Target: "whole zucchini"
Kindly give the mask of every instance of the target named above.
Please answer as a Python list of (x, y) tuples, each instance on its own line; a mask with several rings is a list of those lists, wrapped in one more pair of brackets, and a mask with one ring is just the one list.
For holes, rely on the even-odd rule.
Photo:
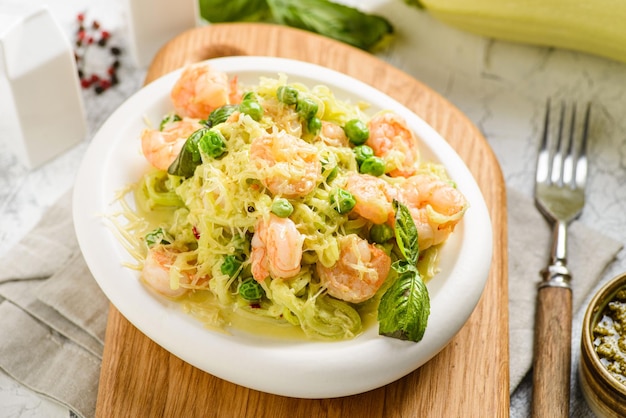
[(622, 0), (405, 0), (406, 3), (422, 7), (439, 20), (457, 28), (496, 39), (539, 45), (565, 48), (590, 53), (626, 63), (626, 1)]

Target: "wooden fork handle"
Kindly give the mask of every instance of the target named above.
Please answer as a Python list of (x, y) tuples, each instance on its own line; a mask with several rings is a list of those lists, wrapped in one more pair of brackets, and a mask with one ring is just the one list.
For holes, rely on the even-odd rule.
[(557, 286), (543, 286), (538, 289), (535, 324), (532, 415), (533, 418), (541, 418), (545, 417), (554, 418), (560, 417), (568, 418), (569, 412), (571, 357), (572, 307), (572, 292), (570, 288)]

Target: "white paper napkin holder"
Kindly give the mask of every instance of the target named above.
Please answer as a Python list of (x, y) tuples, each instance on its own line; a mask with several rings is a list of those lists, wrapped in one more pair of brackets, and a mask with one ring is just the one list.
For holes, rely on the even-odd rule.
[(12, 149), (28, 168), (34, 168), (57, 156), (85, 138), (87, 129), (85, 114), (73, 50), (67, 38), (47, 8), (7, 8), (0, 10), (0, 134), (8, 147)]

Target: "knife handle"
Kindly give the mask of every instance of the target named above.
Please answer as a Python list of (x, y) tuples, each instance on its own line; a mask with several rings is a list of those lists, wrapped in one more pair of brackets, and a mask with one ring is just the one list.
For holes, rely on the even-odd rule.
[(537, 297), (534, 346), (532, 418), (541, 418), (545, 417), (554, 418), (560, 417), (568, 418), (569, 412), (571, 357), (572, 307), (572, 292), (569, 287), (549, 286), (539, 286)]

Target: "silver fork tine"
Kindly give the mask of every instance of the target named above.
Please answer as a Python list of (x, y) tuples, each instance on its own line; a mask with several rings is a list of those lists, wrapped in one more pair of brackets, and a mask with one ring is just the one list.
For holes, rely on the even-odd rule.
[(558, 112), (552, 119), (558, 120), (556, 129), (550, 129), (551, 107), (548, 99), (544, 128), (537, 160), (535, 192), (535, 201), (540, 211), (553, 224), (553, 239), (548, 266), (541, 271), (542, 279), (538, 286), (536, 313), (533, 371), (533, 390), (532, 417), (568, 417), (569, 408), (571, 357), (571, 320), (572, 314), (571, 273), (567, 266), (567, 225), (581, 214), (585, 200), (585, 187), (587, 172), (587, 151), (590, 104), (588, 104), (582, 126), (582, 134), (577, 137), (576, 132), (580, 131), (576, 116), (576, 105), (566, 114), (566, 106), (562, 103)]
[[(563, 185), (567, 185), (573, 188), (577, 186), (572, 181), (575, 177), (575, 171), (578, 165), (574, 166), (574, 146), (576, 139), (574, 134), (576, 123), (576, 104), (573, 104), (571, 112), (569, 134), (567, 137), (568, 139), (566, 155), (563, 164), (563, 169), (562, 173)], [(564, 116), (564, 112), (562, 112), (562, 119)]]
[(550, 112), (550, 99), (547, 99), (544, 126), (541, 141), (537, 160), (536, 175), (536, 183), (543, 183), (547, 181), (551, 170), (550, 153), (548, 146)]
[(582, 131), (582, 137), (579, 156), (577, 161), (576, 168), (575, 182), (576, 186), (580, 188), (584, 188), (586, 184), (588, 163), (587, 162), (588, 131), (590, 115), (591, 105), (592, 104), (588, 103), (586, 108)]
[(552, 159), (550, 173), (550, 182), (552, 183), (561, 185), (563, 180), (563, 163), (564, 163), (562, 147), (563, 147), (563, 135), (564, 129), (565, 109), (565, 105), (562, 101), (560, 111), (558, 126), (557, 141), (552, 155)]

